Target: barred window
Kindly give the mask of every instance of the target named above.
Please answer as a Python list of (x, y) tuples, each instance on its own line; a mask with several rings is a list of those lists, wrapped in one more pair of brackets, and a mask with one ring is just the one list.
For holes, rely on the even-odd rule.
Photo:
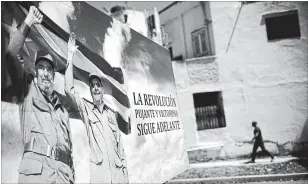
[(223, 103), (222, 94), (221, 92), (208, 92), (204, 93), (199, 93), (193, 94), (194, 103), (195, 111), (197, 126), (197, 130), (213, 129), (226, 127), (226, 123), (225, 119)]

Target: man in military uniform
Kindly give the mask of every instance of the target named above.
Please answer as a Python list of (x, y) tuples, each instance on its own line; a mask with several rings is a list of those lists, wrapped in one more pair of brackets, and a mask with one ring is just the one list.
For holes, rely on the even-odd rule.
[(74, 105), (74, 107), (79, 113), (82, 120), (85, 124), (89, 140), (91, 151), (90, 176), (91, 183), (128, 183), (128, 179), (126, 161), (125, 155), (122, 143), (121, 135), (119, 129), (116, 118), (117, 114), (109, 107), (104, 103), (103, 99), (104, 89), (103, 82), (105, 79), (97, 73), (93, 73), (89, 75), (90, 90), (92, 96), (93, 102), (88, 101), (85, 99), (81, 99), (74, 86), (73, 71), (73, 56), (77, 49), (75, 45), (75, 35), (71, 34), (68, 45), (68, 56), (67, 67), (65, 75), (65, 91), (67, 96)]
[(72, 146), (68, 112), (66, 110), (60, 102), (58, 97), (53, 88), (53, 82), (55, 74), (55, 61), (51, 55), (45, 51), (41, 50), (36, 53), (35, 62), (35, 69), (36, 75), (27, 75), (23, 67), (20, 62), (20, 54), (31, 25), (42, 23), (43, 17), (39, 10), (32, 5), (26, 18), (10, 36), (10, 40), (6, 56), (8, 62), (16, 71), (15, 75), (18, 75), (19, 83), (22, 84), (21, 88), (23, 93), (20, 106), (20, 115), (22, 140), (24, 147), (24, 151), (19, 168), (19, 183), (74, 183), (74, 172), (71, 154), (72, 154)]

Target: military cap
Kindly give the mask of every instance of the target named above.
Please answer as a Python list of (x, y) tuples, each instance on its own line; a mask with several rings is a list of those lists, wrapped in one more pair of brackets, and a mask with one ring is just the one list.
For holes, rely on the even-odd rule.
[(105, 75), (102, 75), (98, 72), (92, 72), (91, 74), (90, 72), (89, 79), (89, 84), (93, 78), (95, 78), (99, 79), (102, 84), (103, 84), (103, 81), (107, 79)]
[(36, 52), (35, 57), (35, 66), (38, 62), (39, 61), (43, 60), (48, 62), (53, 66), (51, 67), (56, 68), (54, 59), (47, 51), (43, 50), (40, 50)]

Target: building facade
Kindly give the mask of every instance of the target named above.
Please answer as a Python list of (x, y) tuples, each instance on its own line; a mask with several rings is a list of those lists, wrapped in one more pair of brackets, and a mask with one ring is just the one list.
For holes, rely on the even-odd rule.
[[(256, 120), (261, 128), (266, 148), (278, 155), (290, 154), (307, 149), (308, 137), (308, 73), (308, 40), (308, 2), (255, 2), (251, 3), (239, 2), (175, 2), (159, 12), (164, 35), (164, 44), (170, 51), (178, 93), (181, 115), (185, 130), (186, 144), (190, 151), (205, 152), (202, 150), (216, 149), (219, 157), (238, 157), (250, 154), (252, 150), (252, 144), (251, 140), (253, 136), (251, 122)], [(207, 155), (196, 154), (202, 157)], [(194, 153), (189, 155), (194, 158)]]

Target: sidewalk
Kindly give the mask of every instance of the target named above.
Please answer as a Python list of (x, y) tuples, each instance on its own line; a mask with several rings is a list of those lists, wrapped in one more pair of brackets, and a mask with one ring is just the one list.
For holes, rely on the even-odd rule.
[(216, 184), (237, 183), (249, 183), (253, 182), (257, 183), (262, 182), (285, 181), (303, 181), (307, 182), (308, 177), (308, 173), (293, 173), (289, 174), (280, 174), (260, 175), (243, 176), (225, 177), (218, 177), (202, 178), (198, 178), (178, 179), (174, 179), (167, 182), (168, 183), (175, 183), (179, 184), (190, 183), (196, 183), (201, 184), (199, 183), (210, 184)]
[(288, 156), (283, 157), (277, 157), (273, 163), (270, 158), (262, 158), (256, 159), (256, 163), (244, 163), (250, 160), (248, 159), (235, 160), (223, 161), (214, 161), (199, 163), (194, 163), (190, 164), (190, 168), (176, 177), (169, 181), (168, 183), (208, 183), (212, 184), (233, 183), (257, 182), (268, 181), (285, 181), (308, 180), (308, 159)]
[(233, 166), (247, 166), (259, 164), (269, 164), (286, 162), (294, 160), (299, 160), (299, 158), (298, 157), (294, 157), (288, 156), (290, 157), (277, 157), (274, 162), (271, 162), (271, 158), (256, 158), (255, 163), (251, 164), (246, 164), (245, 162), (249, 161), (249, 159), (241, 160), (223, 161), (215, 161), (199, 163), (191, 163), (190, 166), (191, 169), (203, 168), (214, 167)]

